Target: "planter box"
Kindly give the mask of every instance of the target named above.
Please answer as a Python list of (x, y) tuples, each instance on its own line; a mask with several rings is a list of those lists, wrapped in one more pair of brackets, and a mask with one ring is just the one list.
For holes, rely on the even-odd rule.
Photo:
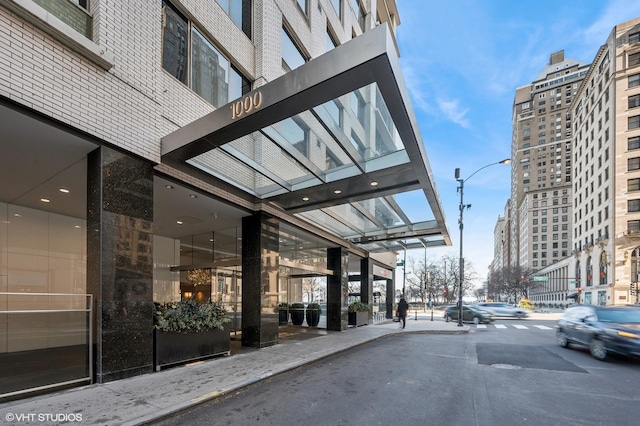
[(154, 365), (156, 372), (166, 366), (180, 363), (184, 363), (221, 354), (230, 355), (230, 339), (229, 324), (225, 324), (224, 330), (217, 329), (192, 333), (165, 332), (154, 329)]
[(368, 318), (369, 312), (349, 312), (348, 315), (348, 325), (352, 325), (358, 327), (358, 326), (367, 325), (368, 323)]

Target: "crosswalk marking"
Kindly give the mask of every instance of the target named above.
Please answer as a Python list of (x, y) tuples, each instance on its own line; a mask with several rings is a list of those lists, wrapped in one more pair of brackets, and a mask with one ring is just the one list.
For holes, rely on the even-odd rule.
[(478, 329), (487, 329), (491, 327), (498, 329), (506, 329), (512, 327), (516, 329), (523, 330), (527, 330), (531, 327), (537, 328), (541, 330), (553, 330), (553, 327), (542, 325), (532, 325), (528, 326), (519, 324), (511, 324), (507, 325), (503, 324), (489, 324), (491, 325), (483, 324), (479, 324), (475, 326)]
[(550, 330), (553, 328), (543, 325), (534, 325), (534, 327), (544, 330)]

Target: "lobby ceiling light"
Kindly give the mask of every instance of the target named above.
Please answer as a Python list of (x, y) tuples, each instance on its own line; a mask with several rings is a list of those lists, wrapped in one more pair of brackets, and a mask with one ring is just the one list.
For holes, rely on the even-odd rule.
[(301, 199), (304, 201), (309, 201), (309, 197), (306, 197), (306, 196)]
[(192, 194), (188, 197), (193, 198), (195, 198), (193, 199), (197, 198), (197, 195), (193, 194)]
[(166, 185), (165, 188), (168, 189), (172, 189), (175, 188), (171, 185)]
[(69, 192), (71, 191), (66, 188), (59, 188), (59, 191), (63, 193), (71, 193)]
[(369, 184), (372, 186), (377, 186), (378, 184), (378, 182), (377, 181), (373, 181)]
[(338, 189), (336, 189), (335, 191), (334, 189), (334, 194), (340, 194), (342, 191)]
[(51, 202), (50, 199), (45, 198), (41, 198), (40, 201), (45, 203), (49, 203)]
[(175, 222), (179, 225), (182, 225), (183, 223), (183, 222), (179, 220)]

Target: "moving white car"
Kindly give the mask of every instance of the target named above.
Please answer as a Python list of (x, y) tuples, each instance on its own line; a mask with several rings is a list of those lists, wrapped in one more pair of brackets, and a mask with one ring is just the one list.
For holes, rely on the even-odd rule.
[(519, 319), (524, 318), (528, 316), (528, 312), (526, 309), (515, 307), (504, 302), (480, 302), (476, 304), (479, 308), (490, 312), (496, 317), (514, 317)]

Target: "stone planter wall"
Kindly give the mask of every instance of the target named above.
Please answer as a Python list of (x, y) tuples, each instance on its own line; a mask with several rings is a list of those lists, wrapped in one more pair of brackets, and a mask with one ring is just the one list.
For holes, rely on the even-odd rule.
[(217, 329), (191, 333), (166, 332), (154, 329), (154, 367), (157, 372), (163, 367), (175, 364), (184, 363), (216, 355), (228, 355), (230, 352), (230, 339), (229, 324), (225, 324), (224, 330)]
[(368, 318), (369, 312), (349, 312), (348, 315), (348, 324), (351, 325), (358, 327), (363, 325), (367, 325), (368, 323)]

